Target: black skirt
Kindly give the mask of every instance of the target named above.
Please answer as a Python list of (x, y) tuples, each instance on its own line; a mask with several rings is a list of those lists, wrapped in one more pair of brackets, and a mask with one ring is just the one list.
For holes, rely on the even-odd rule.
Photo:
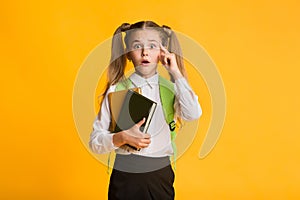
[(174, 180), (174, 173), (172, 168), (170, 164), (169, 157), (157, 158), (152, 158), (134, 155), (121, 155), (117, 154), (114, 166), (110, 179), (108, 198), (110, 200), (173, 200), (175, 195), (173, 186)]

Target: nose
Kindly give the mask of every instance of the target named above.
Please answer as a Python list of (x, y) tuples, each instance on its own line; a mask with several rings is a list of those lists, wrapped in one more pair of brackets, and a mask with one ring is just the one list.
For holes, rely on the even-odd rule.
[(142, 51), (142, 56), (148, 56), (148, 49), (147, 48), (143, 48)]

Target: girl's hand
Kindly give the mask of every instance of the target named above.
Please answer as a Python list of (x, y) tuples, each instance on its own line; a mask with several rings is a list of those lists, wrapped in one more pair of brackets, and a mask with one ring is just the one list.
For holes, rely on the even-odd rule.
[(148, 147), (151, 141), (150, 139), (150, 135), (148, 134), (142, 133), (140, 130), (140, 126), (145, 123), (145, 118), (139, 122), (129, 129), (127, 130), (116, 133), (113, 137), (113, 141), (114, 145), (119, 147), (125, 144), (128, 144), (139, 149)]
[(170, 53), (161, 43), (160, 45), (161, 52), (160, 59), (160, 60), (162, 64), (174, 78), (175, 80), (179, 78), (183, 77), (183, 76), (180, 71), (177, 64), (175, 55), (174, 53)]

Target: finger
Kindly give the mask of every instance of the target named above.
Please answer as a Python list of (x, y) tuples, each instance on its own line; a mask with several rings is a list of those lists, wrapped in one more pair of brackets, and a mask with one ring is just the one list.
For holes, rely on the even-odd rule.
[(143, 138), (148, 139), (152, 138), (151, 137), (151, 135), (147, 133), (145, 134), (143, 134)]
[(165, 65), (168, 65), (169, 63), (169, 57), (167, 56), (166, 55), (164, 59)]
[(164, 52), (163, 52), (160, 57), (160, 62), (161, 60), (162, 65), (166, 65), (166, 61), (165, 60), (166, 56)]
[(150, 140), (145, 141), (147, 140), (143, 141), (145, 140), (142, 141), (138, 143), (138, 148), (144, 148), (149, 146), (150, 142)]
[(168, 68), (170, 64), (170, 60), (169, 57), (165, 56), (163, 59), (162, 64), (167, 68)]
[(160, 42), (160, 47), (162, 51), (166, 54), (169, 54), (169, 52)]
[(150, 144), (151, 142), (151, 140), (149, 139), (141, 139), (141, 143), (146, 144)]
[(139, 126), (137, 127), (139, 127), (143, 125), (145, 121), (145, 117), (135, 125)]
[(169, 55), (165, 54), (161, 56), (161, 62), (163, 65), (167, 65), (168, 63), (168, 56)]
[(141, 144), (138, 149), (145, 148), (149, 146), (149, 144)]

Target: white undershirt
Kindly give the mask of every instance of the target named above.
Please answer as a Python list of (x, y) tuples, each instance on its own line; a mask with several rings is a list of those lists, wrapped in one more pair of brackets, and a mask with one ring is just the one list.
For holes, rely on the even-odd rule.
[[(173, 152), (171, 141), (169, 126), (166, 122), (162, 108), (160, 97), (158, 79), (158, 74), (146, 79), (134, 73), (129, 78), (133, 83), (133, 87), (140, 87), (143, 95), (157, 103), (157, 107), (147, 132), (151, 135), (151, 142), (149, 146), (138, 151), (128, 151), (113, 145), (112, 138), (113, 134), (109, 133), (110, 120), (111, 122), (110, 110), (107, 95), (111, 92), (115, 92), (116, 85), (111, 86), (108, 90), (107, 94), (104, 99), (101, 108), (101, 114), (100, 119), (96, 118), (93, 124), (93, 131), (90, 137), (90, 147), (93, 152), (101, 154), (110, 152), (114, 150), (119, 154), (129, 154), (131, 153), (145, 156), (154, 157), (170, 156)], [(174, 87), (175, 91), (175, 101), (179, 103), (181, 112), (180, 115), (184, 120), (193, 120), (197, 119), (201, 116), (202, 112), (201, 108), (198, 102), (198, 98), (188, 84), (185, 78), (180, 78), (175, 81)]]

